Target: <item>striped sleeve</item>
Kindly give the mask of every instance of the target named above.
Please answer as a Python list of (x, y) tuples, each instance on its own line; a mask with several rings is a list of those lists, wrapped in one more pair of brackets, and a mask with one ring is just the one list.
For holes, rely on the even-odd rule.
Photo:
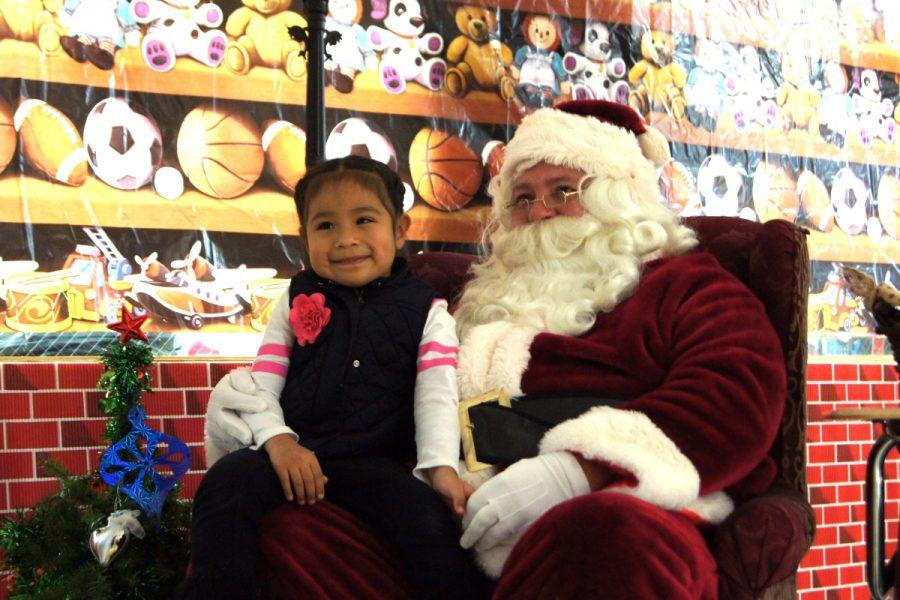
[(450, 466), (457, 471), (460, 451), (460, 431), (458, 413), (458, 392), (456, 376), (456, 359), (459, 345), (455, 321), (448, 311), (446, 300), (438, 299), (433, 302), (424, 328), (418, 354), (414, 409), (416, 434), (417, 462), (413, 475), (427, 482), (424, 471), (437, 466)]
[(294, 342), (294, 335), (289, 324), (289, 295), (286, 291), (273, 310), (251, 370), (258, 394), (266, 400), (267, 409), (259, 413), (241, 413), (242, 417), (253, 433), (253, 449), (259, 448), (270, 438), (283, 433), (290, 434), (295, 440), (299, 437), (285, 424), (283, 413), (280, 403), (280, 396), (284, 386)]

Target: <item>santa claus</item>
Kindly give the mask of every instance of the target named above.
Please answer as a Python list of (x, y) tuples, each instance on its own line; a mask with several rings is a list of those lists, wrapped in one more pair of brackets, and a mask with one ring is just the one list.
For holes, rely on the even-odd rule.
[[(766, 453), (776, 434), (785, 396), (785, 373), (780, 345), (759, 300), (709, 254), (691, 251), (697, 239), (658, 198), (657, 169), (670, 157), (665, 139), (627, 106), (603, 101), (575, 101), (526, 116), (507, 147), (504, 165), (489, 187), (493, 198), (489, 256), (473, 268), (455, 313), (461, 340), (457, 372), (462, 399), (500, 388), (511, 394), (593, 394), (623, 400), (612, 406), (599, 406), (551, 428), (541, 441), (539, 454), (473, 480), (479, 486), (468, 499), (460, 543), (474, 549), (486, 572), (499, 580), (493, 597), (716, 598), (716, 564), (704, 540), (704, 524), (722, 521), (732, 509), (734, 500), (766, 490), (776, 471)], [(212, 394), (207, 422), (208, 445), (225, 449), (245, 434), (233, 409), (252, 409), (252, 401), (234, 402), (235, 394)], [(307, 570), (334, 570), (347, 543), (318, 526), (307, 535), (318, 536)], [(324, 580), (337, 580), (341, 574), (329, 571)], [(379, 555), (360, 559), (369, 567)]]

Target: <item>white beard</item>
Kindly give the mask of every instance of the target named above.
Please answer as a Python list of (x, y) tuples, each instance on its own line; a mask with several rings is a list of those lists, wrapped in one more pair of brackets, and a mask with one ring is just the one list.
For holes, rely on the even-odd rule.
[(610, 232), (590, 216), (579, 217), (558, 217), (509, 229), (501, 227), (492, 234), (493, 253), (486, 261), (474, 268), (474, 277), (467, 285), (455, 314), (461, 337), (473, 326), (499, 321), (506, 321), (532, 327), (540, 331), (576, 336), (588, 331), (593, 325), (598, 311), (609, 311), (633, 290), (639, 280), (641, 261), (634, 253), (622, 253), (618, 232)]

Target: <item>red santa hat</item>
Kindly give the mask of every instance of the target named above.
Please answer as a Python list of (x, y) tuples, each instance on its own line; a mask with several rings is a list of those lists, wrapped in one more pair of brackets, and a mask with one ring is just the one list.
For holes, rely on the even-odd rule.
[(509, 183), (521, 172), (542, 161), (552, 164), (582, 170), (588, 175), (618, 179), (646, 174), (656, 180), (656, 168), (662, 167), (671, 157), (666, 139), (659, 131), (646, 125), (640, 115), (629, 107), (618, 103), (600, 100), (578, 100), (563, 103), (554, 108), (541, 109), (524, 118), (505, 150), (505, 155), (498, 183)]

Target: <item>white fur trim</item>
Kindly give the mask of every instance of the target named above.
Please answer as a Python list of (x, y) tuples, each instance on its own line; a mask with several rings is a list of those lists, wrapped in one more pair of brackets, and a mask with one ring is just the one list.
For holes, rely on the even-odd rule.
[(734, 510), (734, 503), (730, 497), (723, 491), (718, 491), (700, 497), (696, 500), (690, 503), (684, 510), (694, 514), (704, 522), (714, 524), (718, 524), (725, 520)]
[(664, 166), (671, 158), (671, 154), (667, 140), (660, 131), (648, 126), (646, 132), (637, 137), (639, 145), (645, 157), (649, 160), (658, 168)]
[(476, 562), (487, 575), (495, 580), (499, 578), (502, 572), (503, 567), (518, 540), (521, 535), (510, 543), (500, 544), (484, 551), (475, 551)]
[(575, 452), (589, 459), (603, 461), (632, 473), (637, 481), (637, 487), (617, 487), (610, 490), (635, 496), (667, 510), (681, 510), (699, 498), (700, 477), (693, 464), (663, 432), (643, 413), (598, 406), (581, 416), (561, 423), (546, 433), (540, 444), (540, 454), (563, 450)]
[(457, 375), (461, 399), (472, 398), (497, 389), (503, 389), (512, 396), (521, 395), (521, 380), (530, 360), (530, 345), (538, 331), (533, 327), (502, 321), (474, 326), (467, 334), (459, 349)]
[(645, 156), (636, 136), (626, 129), (603, 122), (595, 118), (572, 114), (554, 109), (540, 109), (525, 117), (505, 149), (505, 154), (500, 176), (503, 182), (511, 182), (518, 173), (541, 161), (545, 161), (552, 164), (581, 170), (590, 175), (618, 179), (634, 176), (635, 172), (647, 172), (659, 157), (661, 150), (657, 145), (662, 134), (657, 131), (659, 138), (652, 135), (647, 140), (652, 158)]

